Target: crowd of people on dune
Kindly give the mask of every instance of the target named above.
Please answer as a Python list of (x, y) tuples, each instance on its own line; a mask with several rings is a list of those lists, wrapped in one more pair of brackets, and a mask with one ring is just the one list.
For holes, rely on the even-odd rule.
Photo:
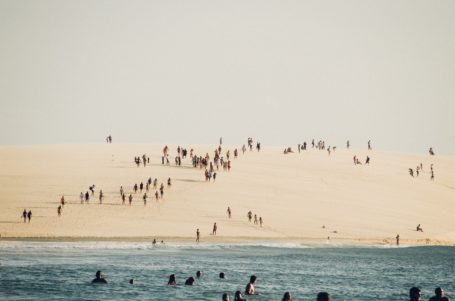
[[(232, 300), (229, 293), (222, 293), (221, 298), (222, 301), (246, 301), (246, 297), (252, 296), (250, 297), (261, 295), (255, 289), (258, 279), (255, 275), (251, 275), (245, 287), (245, 291), (238, 290), (233, 294), (234, 298)], [(434, 291), (435, 295), (429, 298), (429, 301), (451, 301), (451, 298), (445, 294), (444, 289), (437, 287)], [(201, 271), (196, 271), (195, 277), (191, 276), (187, 278), (184, 283), (184, 286), (193, 286), (197, 284), (197, 281), (203, 282), (205, 274)], [(420, 287), (412, 287), (409, 291), (409, 301), (422, 301), (422, 293)], [(90, 282), (93, 284), (108, 284), (108, 282), (101, 271), (97, 271), (94, 279)], [(313, 300), (320, 301), (333, 301), (334, 299), (328, 292), (319, 292)], [(178, 284), (177, 278), (175, 274), (170, 274), (167, 284), (169, 286), (177, 286)], [(293, 298), (290, 292), (285, 292), (280, 301), (292, 301)], [(226, 272), (219, 272), (218, 277), (219, 281), (223, 281), (228, 278)], [(137, 280), (131, 277), (128, 284), (135, 285), (137, 284)]]

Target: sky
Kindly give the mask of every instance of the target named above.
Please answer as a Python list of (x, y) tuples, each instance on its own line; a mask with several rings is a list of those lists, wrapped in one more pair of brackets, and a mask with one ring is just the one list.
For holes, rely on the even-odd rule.
[(364, 148), (369, 138), (377, 149), (402, 152), (425, 153), (431, 145), (440, 154), (455, 154), (455, 1), (399, 0), (395, 1), (277, 0), (234, 0), (98, 1), (0, 0), (0, 144), (81, 144), (104, 143), (106, 135), (112, 134), (115, 143), (191, 144), (216, 143), (221, 135), (227, 144), (243, 144), (247, 137), (253, 137), (264, 144), (282, 147), (313, 139), (325, 139), (329, 145), (343, 146), (349, 138), (353, 147)]

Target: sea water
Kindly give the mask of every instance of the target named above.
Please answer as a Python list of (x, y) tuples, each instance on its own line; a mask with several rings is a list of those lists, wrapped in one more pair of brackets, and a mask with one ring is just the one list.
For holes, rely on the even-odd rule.
[[(329, 291), (336, 300), (408, 300), (409, 287), (418, 286), (422, 289), (423, 300), (427, 300), (437, 286), (443, 287), (449, 295), (455, 296), (455, 247), (391, 247), (377, 246), (365, 247), (307, 246), (300, 244), (284, 244), (276, 243), (200, 245), (184, 244), (167, 244), (154, 246), (150, 243), (116, 242), (22, 242), (0, 241), (0, 300), (221, 300), (222, 293), (228, 293), (232, 301), (235, 290), (243, 291), (251, 275), (257, 275), (256, 292), (260, 295), (247, 297), (248, 300), (280, 300), (285, 291), (290, 291), (295, 300), (314, 300), (318, 291)], [(101, 270), (108, 281), (109, 285), (94, 285), (90, 283), (97, 270)], [(196, 274), (199, 269), (204, 275), (191, 287), (184, 285), (185, 279)], [(177, 286), (167, 286), (169, 274), (176, 274)], [(136, 286), (129, 285), (130, 278), (136, 279)], [(219, 272), (226, 273), (226, 279), (219, 279)]]

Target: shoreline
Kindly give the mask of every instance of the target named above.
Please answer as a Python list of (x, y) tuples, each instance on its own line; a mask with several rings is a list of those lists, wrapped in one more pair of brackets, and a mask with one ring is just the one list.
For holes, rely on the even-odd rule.
[[(339, 238), (331, 239), (329, 243), (326, 239), (295, 237), (286, 238), (268, 237), (219, 237), (215, 238), (211, 237), (207, 239), (202, 239), (199, 245), (209, 245), (232, 244), (239, 245), (258, 244), (262, 243), (269, 244), (283, 245), (290, 244), (298, 244), (310, 246), (338, 246), (351, 247), (374, 246), (391, 246), (395, 247), (397, 245), (390, 239), (372, 239), (362, 238), (358, 239), (352, 238)], [(61, 243), (76, 242), (107, 242), (130, 243), (139, 243), (148, 242), (152, 243), (153, 239), (156, 239), (158, 245), (162, 240), (166, 243), (186, 244), (191, 245), (197, 245), (194, 238), (184, 237), (172, 237), (160, 236), (150, 237), (146, 236), (128, 237), (123, 237), (119, 236), (113, 237), (77, 236), (67, 236), (14, 237), (0, 237), (0, 244), (2, 241), (17, 242), (56, 242)], [(423, 239), (415, 240), (411, 239), (405, 240), (401, 239), (399, 244), (407, 247), (430, 246), (455, 246), (455, 242), (438, 240), (429, 240)]]

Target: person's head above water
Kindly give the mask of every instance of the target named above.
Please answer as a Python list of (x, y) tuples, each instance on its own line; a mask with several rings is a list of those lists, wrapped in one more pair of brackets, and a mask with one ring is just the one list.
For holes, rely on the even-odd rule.
[(229, 301), (230, 299), (229, 300), (229, 295), (226, 293), (225, 292), (222, 296), (222, 301)]
[(234, 301), (244, 300), (241, 291), (237, 291), (236, 290), (235, 295)]
[(435, 290), (435, 295), (441, 298), (442, 297), (444, 296), (444, 291), (441, 287), (437, 287)]
[(256, 282), (256, 278), (257, 279), (255, 275), (252, 275), (250, 278), (250, 282), (248, 283), (253, 284), (257, 283)]
[(98, 270), (96, 273), (96, 275), (95, 275), (97, 279), (103, 278), (103, 276), (102, 272)]
[(317, 301), (330, 301), (332, 300), (330, 294), (326, 292), (322, 292), (318, 293), (317, 297)]
[(416, 287), (412, 287), (409, 292), (410, 298), (411, 301), (420, 301), (421, 299), (421, 292), (420, 288)]
[(195, 280), (194, 277), (190, 277), (186, 280), (185, 285), (192, 285), (190, 286), (194, 285)]
[(225, 279), (225, 274), (226, 273), (222, 272), (220, 273), (219, 274), (219, 278), (221, 279)]
[(175, 274), (171, 274), (169, 278), (168, 285), (176, 285), (176, 281)]
[(133, 285), (135, 284), (135, 282), (133, 278), (132, 277), (129, 281), (130, 284)]
[(102, 272), (101, 271), (97, 271), (95, 275), (97, 277), (91, 281), (93, 282), (91, 283), (102, 283), (107, 284), (107, 280), (103, 278), (105, 277), (104, 276)]
[(198, 278), (202, 277), (203, 273), (201, 271), (197, 271), (196, 274), (197, 278)]
[(292, 298), (290, 293), (288, 292), (286, 292), (283, 296), (282, 301), (292, 301)]

